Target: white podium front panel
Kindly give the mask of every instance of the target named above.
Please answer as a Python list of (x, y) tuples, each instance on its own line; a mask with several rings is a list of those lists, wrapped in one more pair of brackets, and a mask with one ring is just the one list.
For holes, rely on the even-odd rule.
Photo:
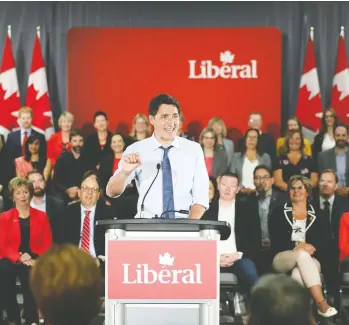
[(144, 325), (163, 325), (167, 324), (186, 325), (219, 325), (219, 259), (218, 244), (221, 236), (214, 230), (205, 230), (198, 232), (128, 232), (117, 229), (111, 229), (106, 232), (106, 290), (105, 309), (106, 325), (139, 325), (140, 321)]

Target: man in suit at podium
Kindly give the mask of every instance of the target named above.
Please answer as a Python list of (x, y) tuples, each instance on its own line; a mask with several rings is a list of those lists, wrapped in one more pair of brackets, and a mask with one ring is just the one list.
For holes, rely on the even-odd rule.
[(136, 218), (152, 218), (161, 217), (171, 219), (188, 217), (188, 214), (179, 213), (179, 209), (189, 211), (189, 219), (200, 219), (209, 205), (208, 189), (209, 185), (209, 180), (202, 149), (198, 143), (177, 136), (181, 110), (178, 101), (174, 98), (165, 94), (160, 94), (153, 98), (148, 106), (149, 120), (155, 130), (151, 137), (133, 144), (128, 147), (124, 153), (118, 169), (108, 182), (106, 194), (111, 197), (118, 197), (129, 183), (135, 178), (139, 194)]

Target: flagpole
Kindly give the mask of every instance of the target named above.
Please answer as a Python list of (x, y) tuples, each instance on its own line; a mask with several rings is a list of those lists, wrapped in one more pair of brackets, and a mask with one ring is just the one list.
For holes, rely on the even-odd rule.
[(7, 32), (10, 39), (11, 39), (11, 25), (8, 25), (8, 29)]
[(344, 38), (344, 26), (341, 26), (341, 29), (340, 36)]
[(40, 26), (37, 26), (37, 35), (40, 40)]
[(313, 42), (314, 40), (314, 28), (312, 25), (310, 28), (310, 37)]

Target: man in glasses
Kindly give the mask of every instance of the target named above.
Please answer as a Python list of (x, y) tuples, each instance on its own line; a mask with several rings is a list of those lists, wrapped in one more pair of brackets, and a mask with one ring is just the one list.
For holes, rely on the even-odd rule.
[(105, 204), (99, 200), (101, 193), (101, 182), (94, 172), (88, 172), (84, 174), (78, 193), (80, 201), (68, 205), (66, 212), (62, 217), (63, 219), (61, 237), (61, 242), (73, 244), (84, 250), (96, 259), (97, 265), (103, 265), (105, 250), (103, 229), (99, 229), (102, 227), (96, 227), (96, 222), (106, 218), (108, 214), (108, 210)]
[(256, 188), (256, 194), (249, 196), (247, 206), (250, 210), (249, 211), (252, 222), (250, 229), (251, 247), (255, 247), (252, 251), (256, 252), (252, 258), (256, 264), (259, 274), (264, 274), (271, 271), (272, 260), (272, 256), (270, 248), (269, 223), (269, 217), (275, 208), (279, 205), (285, 203), (286, 199), (283, 194), (278, 191), (273, 190), (274, 178), (272, 177), (270, 168), (264, 165), (259, 165), (254, 170), (254, 184)]

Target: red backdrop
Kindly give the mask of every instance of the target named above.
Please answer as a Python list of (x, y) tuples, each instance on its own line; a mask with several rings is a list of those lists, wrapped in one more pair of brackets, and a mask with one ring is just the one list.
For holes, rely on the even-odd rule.
[[(147, 113), (148, 103), (153, 96), (159, 93), (167, 93), (179, 99), (185, 117), (185, 126), (194, 129), (204, 127), (212, 116), (221, 116), (229, 128), (236, 128), (240, 133), (246, 130), (248, 115), (253, 110), (260, 111), (263, 115), (265, 127), (278, 129), (280, 124), (281, 106), (281, 32), (275, 28), (72, 28), (68, 34), (68, 110), (76, 116), (75, 127), (84, 127), (92, 121), (93, 113), (97, 110), (106, 111), (109, 117), (112, 132), (119, 124), (130, 126), (135, 113)], [(214, 66), (210, 78), (197, 77), (201, 74), (200, 65), (203, 60), (205, 66)], [(214, 78), (219, 68), (220, 75)], [(190, 70), (190, 60), (192, 68), (195, 72)]]

